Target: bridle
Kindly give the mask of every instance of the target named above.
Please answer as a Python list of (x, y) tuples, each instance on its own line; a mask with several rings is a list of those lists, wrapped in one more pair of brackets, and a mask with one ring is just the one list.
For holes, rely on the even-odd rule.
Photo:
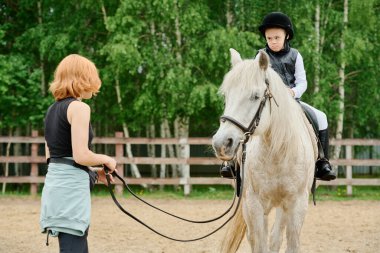
[(274, 101), (278, 108), (278, 105), (270, 90), (269, 86), (269, 82), (267, 78), (265, 78), (266, 89), (262, 98), (258, 109), (255, 114), (254, 118), (251, 121), (248, 127), (243, 126), (240, 122), (229, 116), (225, 115), (221, 116), (220, 118), (223, 122), (228, 121), (230, 122), (243, 131), (245, 138), (243, 144), (247, 143), (249, 139), (254, 133), (260, 121), (262, 112), (267, 101), (273, 98)]

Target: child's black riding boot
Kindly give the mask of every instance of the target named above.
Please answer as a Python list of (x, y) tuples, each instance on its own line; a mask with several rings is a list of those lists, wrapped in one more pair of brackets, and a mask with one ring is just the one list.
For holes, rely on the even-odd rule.
[(227, 162), (223, 162), (223, 163), (220, 168), (220, 173), (221, 177), (225, 178), (234, 179), (235, 177), (235, 162), (233, 161), (229, 161)]
[(316, 165), (317, 170), (316, 174), (316, 178), (320, 180), (327, 181), (333, 180), (337, 178), (335, 174), (332, 170), (331, 166), (328, 160), (329, 158), (329, 144), (328, 129), (324, 129), (326, 130), (319, 131), (319, 139), (321, 143), (321, 145), (323, 149), (324, 154), (324, 158), (322, 159), (317, 160)]

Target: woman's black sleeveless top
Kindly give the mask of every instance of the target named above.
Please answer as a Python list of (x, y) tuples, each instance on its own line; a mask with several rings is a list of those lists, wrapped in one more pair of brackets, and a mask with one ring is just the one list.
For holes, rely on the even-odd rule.
[[(49, 107), (45, 117), (45, 138), (50, 154), (50, 158), (67, 157), (73, 157), (71, 135), (71, 126), (67, 118), (67, 111), (68, 107), (71, 102), (76, 101), (76, 99), (72, 97), (70, 97), (57, 101)], [(88, 146), (90, 150), (93, 137), (93, 133), (92, 128), (90, 123), (89, 126), (89, 139)]]

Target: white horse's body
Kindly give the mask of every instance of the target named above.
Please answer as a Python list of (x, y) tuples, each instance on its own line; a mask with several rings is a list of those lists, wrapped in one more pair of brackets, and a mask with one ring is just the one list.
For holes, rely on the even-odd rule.
[[(232, 63), (233, 67), (226, 75), (220, 90), (225, 97), (225, 106), (224, 115), (231, 117), (244, 126), (248, 126), (254, 117), (258, 108), (267, 86), (264, 79), (268, 78), (269, 84), (269, 89), (278, 105), (272, 100), (267, 100), (262, 112), (258, 126), (247, 144), (246, 162), (244, 166), (244, 187), (242, 195), (242, 207), (235, 220), (233, 220), (227, 232), (222, 251), (227, 253), (236, 252), (245, 233), (254, 253), (279, 252), (282, 241), (283, 231), (286, 227), (287, 246), (286, 253), (299, 252), (300, 245), (299, 240), (302, 226), (308, 205), (308, 199), (313, 180), (315, 161), (317, 154), (316, 140), (311, 128), (298, 104), (291, 96), (280, 78), (269, 66), (269, 57), (262, 51), (257, 60), (242, 60), (237, 52), (231, 48)], [(217, 132), (213, 138), (213, 144), (217, 157), (223, 160), (230, 160), (237, 156), (239, 163), (241, 158), (240, 142), (244, 137), (244, 132), (228, 120), (222, 122)], [(275, 222), (272, 229), (268, 246), (268, 234), (267, 217), (273, 206), (277, 209)]]

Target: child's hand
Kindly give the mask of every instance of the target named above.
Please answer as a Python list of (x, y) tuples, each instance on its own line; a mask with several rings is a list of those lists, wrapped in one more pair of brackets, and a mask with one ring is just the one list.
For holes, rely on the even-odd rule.
[(295, 93), (292, 89), (288, 88), (289, 91), (292, 97), (295, 97)]

